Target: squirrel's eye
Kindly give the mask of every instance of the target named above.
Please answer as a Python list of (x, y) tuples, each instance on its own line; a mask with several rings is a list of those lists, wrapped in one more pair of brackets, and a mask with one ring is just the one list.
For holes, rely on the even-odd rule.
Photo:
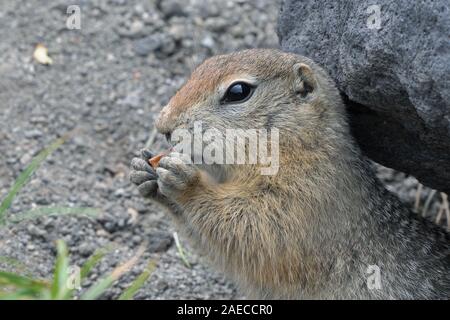
[(228, 88), (221, 101), (221, 103), (243, 102), (247, 100), (251, 95), (253, 93), (253, 89), (254, 87), (246, 83), (242, 82), (238, 82), (233, 84)]

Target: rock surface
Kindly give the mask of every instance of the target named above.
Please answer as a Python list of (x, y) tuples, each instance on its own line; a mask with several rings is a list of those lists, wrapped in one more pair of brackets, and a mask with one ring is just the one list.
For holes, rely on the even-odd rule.
[(450, 33), (449, 4), (448, 0), (428, 1), (369, 1), (351, 0), (345, 1), (285, 0), (280, 11), (278, 30), (281, 45), (284, 50), (294, 52), (310, 57), (325, 68), (335, 80), (347, 103), (354, 134), (366, 154), (374, 160), (385, 165), (414, 175), (422, 182), (432, 187), (450, 193)]

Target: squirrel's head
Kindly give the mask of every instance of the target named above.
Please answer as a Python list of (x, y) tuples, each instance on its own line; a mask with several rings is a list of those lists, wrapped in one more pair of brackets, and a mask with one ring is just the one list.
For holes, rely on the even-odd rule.
[(316, 144), (314, 132), (325, 132), (330, 127), (346, 130), (345, 118), (340, 96), (333, 83), (322, 69), (305, 57), (272, 49), (251, 49), (224, 55), (215, 56), (208, 59), (195, 69), (190, 78), (162, 110), (156, 123), (159, 132), (169, 135), (176, 129), (192, 129), (196, 121), (201, 121), (203, 130), (214, 128), (222, 132), (228, 129), (264, 129), (279, 128), (280, 140), (285, 136), (299, 136), (302, 142), (312, 145)]

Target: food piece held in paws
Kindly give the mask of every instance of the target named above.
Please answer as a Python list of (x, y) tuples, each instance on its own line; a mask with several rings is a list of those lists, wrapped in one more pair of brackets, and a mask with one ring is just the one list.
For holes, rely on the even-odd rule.
[(167, 154), (161, 153), (159, 154), (154, 157), (150, 159), (149, 160), (150, 165), (154, 168), (156, 169), (158, 167), (160, 160)]
[(162, 158), (170, 153), (173, 149), (173, 148), (170, 149), (164, 152), (160, 153), (157, 155), (149, 159), (148, 161), (153, 168), (156, 169), (158, 167), (159, 163)]

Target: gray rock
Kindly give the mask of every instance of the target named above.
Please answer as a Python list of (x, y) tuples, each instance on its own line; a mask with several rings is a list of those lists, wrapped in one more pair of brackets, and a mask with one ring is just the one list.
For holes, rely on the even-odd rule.
[(91, 243), (85, 242), (80, 245), (78, 249), (79, 252), (82, 257), (89, 257), (95, 250), (95, 245)]
[[(413, 175), (426, 184), (434, 188), (450, 192), (450, 45), (449, 37), (450, 31), (449, 4), (447, 0), (431, 1), (360, 1), (352, 0), (339, 2), (328, 0), (319, 2), (312, 0), (285, 0), (280, 11), (278, 34), (283, 49), (310, 57), (326, 69), (332, 76), (343, 95), (349, 110), (352, 129), (357, 140), (368, 156), (378, 162)], [(379, 5), (380, 14), (377, 20), (374, 5)]]
[(140, 90), (136, 90), (134, 91), (129, 93), (122, 99), (117, 102), (126, 106), (128, 106), (134, 108), (138, 108), (141, 104), (141, 94)]
[(159, 1), (157, 2), (158, 6), (158, 8), (164, 15), (166, 19), (170, 18), (174, 16), (185, 16), (186, 14), (184, 10), (183, 6), (180, 2), (171, 0), (165, 0), (163, 1)]
[(134, 45), (134, 49), (137, 54), (141, 56), (146, 56), (155, 51), (159, 51), (165, 54), (171, 54), (175, 48), (175, 44), (172, 38), (168, 34), (162, 33), (157, 33), (135, 41)]
[(169, 249), (173, 242), (173, 237), (169, 234), (165, 232), (158, 231), (154, 231), (153, 233), (149, 235), (148, 239), (149, 241), (148, 248), (149, 252), (154, 252), (154, 253), (167, 251)]
[(31, 129), (33, 130), (28, 130), (24, 132), (25, 137), (28, 138), (33, 139), (40, 138), (42, 136), (42, 132), (40, 130), (36, 129)]
[(163, 40), (164, 42), (163, 36), (160, 34), (155, 34), (135, 41), (134, 45), (134, 49), (136, 53), (142, 56), (145, 56), (154, 51), (158, 49), (163, 45)]
[(205, 36), (207, 37), (203, 38), (201, 42), (202, 46), (206, 47), (206, 48), (210, 49), (214, 48), (214, 46), (215, 42), (213, 38), (209, 36)]

